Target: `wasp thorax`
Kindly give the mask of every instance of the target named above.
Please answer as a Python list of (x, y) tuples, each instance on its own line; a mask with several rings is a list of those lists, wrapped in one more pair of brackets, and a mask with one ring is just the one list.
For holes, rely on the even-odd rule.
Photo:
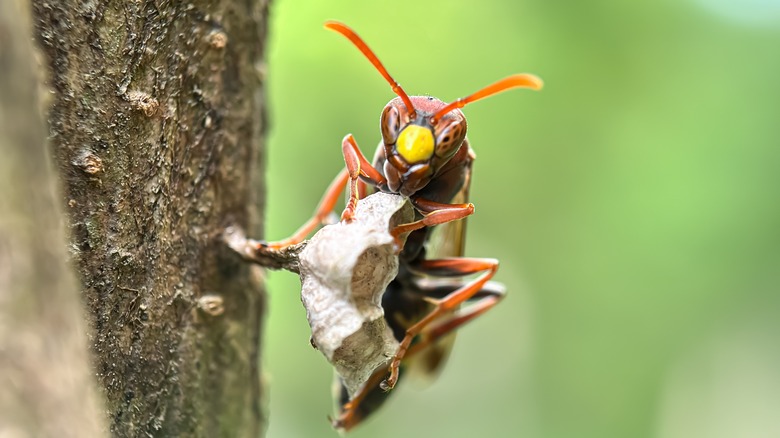
[(412, 164), (427, 160), (433, 155), (435, 145), (433, 135), (430, 129), (419, 125), (409, 125), (401, 131), (396, 142), (396, 150), (406, 162)]

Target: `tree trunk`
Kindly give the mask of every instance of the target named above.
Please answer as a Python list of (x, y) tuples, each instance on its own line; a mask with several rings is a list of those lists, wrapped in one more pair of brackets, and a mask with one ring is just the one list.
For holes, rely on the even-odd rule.
[(39, 107), (39, 76), (36, 72), (29, 5), (4, 0), (0, 5), (0, 154), (0, 297), (0, 437), (64, 437), (68, 438), (99, 436), (104, 428), (100, 398), (90, 365), (83, 311), (75, 279), (66, 262), (66, 249), (59, 204), (54, 190), (55, 180), (46, 149), (46, 131)]
[[(111, 433), (117, 436), (259, 436), (263, 428), (259, 362), (260, 327), (264, 304), (258, 276), (223, 244), (220, 236), (226, 226), (250, 227), (250, 211), (259, 211), (263, 204), (260, 174), (253, 176), (262, 155), (263, 112), (262, 91), (267, 2), (230, 0), (91, 2), (63, 0), (61, 2), (33, 1), (37, 40), (46, 55), (52, 99), (49, 120), (51, 154), (59, 173), (70, 230), (70, 253), (79, 275), (92, 329), (90, 341), (99, 384), (104, 390)], [(254, 223), (249, 233), (260, 236), (261, 223)]]

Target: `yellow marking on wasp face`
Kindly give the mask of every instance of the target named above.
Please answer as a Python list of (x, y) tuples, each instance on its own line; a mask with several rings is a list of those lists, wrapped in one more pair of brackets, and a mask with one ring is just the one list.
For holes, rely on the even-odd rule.
[(409, 125), (400, 132), (396, 144), (396, 148), (399, 154), (409, 163), (415, 163), (429, 159), (434, 154), (434, 138), (430, 129), (416, 125)]

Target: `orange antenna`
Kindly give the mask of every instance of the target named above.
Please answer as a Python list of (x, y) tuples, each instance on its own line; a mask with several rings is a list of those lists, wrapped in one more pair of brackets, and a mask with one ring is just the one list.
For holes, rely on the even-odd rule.
[(344, 24), (336, 21), (326, 21), (324, 27), (337, 32), (349, 39), (368, 59), (386, 80), (390, 83), (393, 92), (401, 98), (408, 110), (410, 118), (413, 119), (417, 116), (413, 105), (409, 97), (401, 87), (390, 75), (374, 53), (360, 37), (350, 28)]
[(543, 83), (541, 79), (531, 74), (515, 74), (492, 84), (464, 98), (459, 98), (435, 113), (430, 122), (435, 125), (439, 119), (455, 108), (459, 109), (470, 103), (513, 88), (527, 88), (537, 90), (542, 89)]

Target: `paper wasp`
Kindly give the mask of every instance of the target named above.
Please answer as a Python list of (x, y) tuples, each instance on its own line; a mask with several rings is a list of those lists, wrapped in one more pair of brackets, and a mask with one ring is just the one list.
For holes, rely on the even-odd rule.
[[(352, 221), (357, 203), (369, 185), (382, 192), (398, 194), (408, 198), (416, 210), (416, 220), (396, 227), (390, 231), (398, 243), (400, 264), (397, 276), (388, 286), (382, 297), (384, 316), (400, 346), (388, 366), (378, 369), (360, 391), (351, 398), (342, 384), (337, 399), (341, 411), (333, 426), (348, 430), (378, 408), (398, 381), (401, 371), (413, 368), (433, 373), (445, 362), (455, 329), (493, 307), (504, 295), (503, 288), (490, 281), (499, 266), (496, 259), (463, 257), (465, 225), (463, 219), (475, 211), (468, 199), (472, 165), (475, 156), (466, 137), (467, 120), (459, 109), (472, 102), (512, 88), (541, 89), (542, 81), (533, 75), (518, 74), (507, 77), (472, 94), (449, 103), (427, 96), (409, 96), (390, 75), (373, 52), (354, 31), (342, 23), (329, 21), (324, 26), (345, 36), (363, 53), (390, 85), (397, 96), (386, 105), (381, 116), (381, 139), (372, 164), (364, 157), (351, 133), (342, 140), (342, 151), (346, 165), (328, 188), (313, 217), (286, 240), (262, 244), (267, 248), (278, 249), (300, 242), (329, 217), (345, 188), (349, 185), (349, 198), (341, 216), (342, 221)], [(436, 251), (430, 244), (436, 238), (441, 247)], [(468, 300), (475, 300), (471, 306), (460, 308)], [(478, 275), (473, 279), (463, 279), (471, 275)]]

